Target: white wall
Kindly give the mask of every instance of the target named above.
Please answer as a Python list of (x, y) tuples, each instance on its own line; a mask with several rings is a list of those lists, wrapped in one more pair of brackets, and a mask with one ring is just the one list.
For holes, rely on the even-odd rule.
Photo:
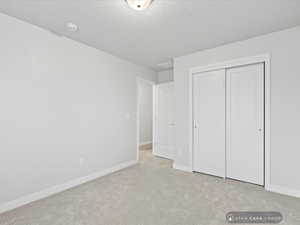
[(176, 104), (176, 155), (175, 164), (182, 167), (190, 167), (191, 163), (189, 157), (189, 142), (188, 140), (189, 128), (188, 120), (189, 116), (189, 85), (188, 81), (189, 69), (193, 67), (206, 65), (238, 58), (252, 56), (267, 53), (271, 53), (271, 184), (283, 188), (296, 191), (300, 197), (300, 181), (299, 176), (300, 166), (299, 162), (300, 156), (300, 144), (299, 140), (300, 134), (300, 116), (299, 118), (300, 105), (300, 27), (295, 28), (227, 45), (181, 57), (176, 58), (174, 66)]
[(152, 127), (153, 121), (152, 123), (153, 117), (153, 90), (152, 84), (146, 81), (140, 80), (139, 81), (139, 115), (140, 113), (139, 122), (139, 130), (140, 128), (139, 135), (139, 140), (141, 145), (146, 144), (152, 143)]
[(0, 100), (1, 104), (0, 117), (0, 148), (1, 152), (0, 161), (0, 204), (16, 199), (28, 194), (90, 174), (97, 171), (112, 167), (120, 163), (136, 159), (136, 113), (137, 99), (136, 76), (155, 81), (156, 73), (148, 69), (136, 65), (103, 52), (65, 38), (55, 36), (49, 32), (7, 16), (0, 14), (1, 37), (0, 42)]
[(171, 70), (167, 70), (161, 71), (157, 73), (157, 77), (158, 83), (162, 83), (174, 81), (173, 73), (173, 69), (169, 69)]

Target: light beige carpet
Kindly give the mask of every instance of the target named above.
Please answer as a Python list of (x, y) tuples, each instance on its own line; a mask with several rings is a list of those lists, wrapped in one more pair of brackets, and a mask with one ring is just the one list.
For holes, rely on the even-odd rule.
[(153, 157), (150, 151), (142, 151), (140, 164), (56, 195), (33, 203), (10, 212), (0, 215), (0, 225), (7, 225), (225, 225), (225, 213), (234, 210), (273, 210), (282, 212), (285, 220), (280, 224), (291, 225), (300, 225), (300, 199), (290, 197), (264, 191), (261, 187), (229, 180), (225, 180), (200, 174), (187, 173), (171, 169), (171, 162), (167, 160)]

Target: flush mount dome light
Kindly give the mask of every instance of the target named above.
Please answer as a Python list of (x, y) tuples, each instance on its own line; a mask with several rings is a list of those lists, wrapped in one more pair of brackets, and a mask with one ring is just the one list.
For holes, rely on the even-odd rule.
[(144, 10), (148, 8), (151, 4), (153, 0), (125, 0), (130, 7), (136, 10)]

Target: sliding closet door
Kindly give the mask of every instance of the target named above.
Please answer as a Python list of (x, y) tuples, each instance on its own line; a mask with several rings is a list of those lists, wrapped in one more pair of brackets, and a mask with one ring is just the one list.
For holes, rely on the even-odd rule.
[(194, 130), (193, 161), (193, 170), (199, 172), (205, 173), (217, 176), (224, 177), (225, 175), (225, 110), (225, 69), (211, 72), (201, 73), (194, 75), (193, 86), (193, 108)]
[(227, 84), (227, 146), (226, 150), (227, 166), (227, 177), (256, 184), (263, 185), (264, 183), (264, 64), (257, 64), (228, 69), (226, 74)]

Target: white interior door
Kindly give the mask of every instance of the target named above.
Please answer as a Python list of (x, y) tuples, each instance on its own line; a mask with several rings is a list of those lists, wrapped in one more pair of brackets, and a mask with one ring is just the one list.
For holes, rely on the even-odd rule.
[(227, 177), (256, 184), (263, 185), (264, 183), (264, 63), (228, 69), (226, 73), (227, 85), (227, 149), (226, 153), (227, 171)]
[(226, 109), (225, 104), (226, 97), (225, 84), (225, 70), (219, 70), (217, 71), (207, 72), (194, 75), (193, 79), (193, 108), (194, 130), (193, 161), (193, 170), (199, 172), (205, 173), (217, 176), (225, 177), (225, 125), (226, 121), (225, 116)]
[(154, 143), (153, 154), (164, 158), (173, 159), (173, 156), (175, 144), (175, 105), (174, 86), (173, 82), (171, 83), (160, 84), (156, 86), (156, 105), (155, 128), (155, 139)]

